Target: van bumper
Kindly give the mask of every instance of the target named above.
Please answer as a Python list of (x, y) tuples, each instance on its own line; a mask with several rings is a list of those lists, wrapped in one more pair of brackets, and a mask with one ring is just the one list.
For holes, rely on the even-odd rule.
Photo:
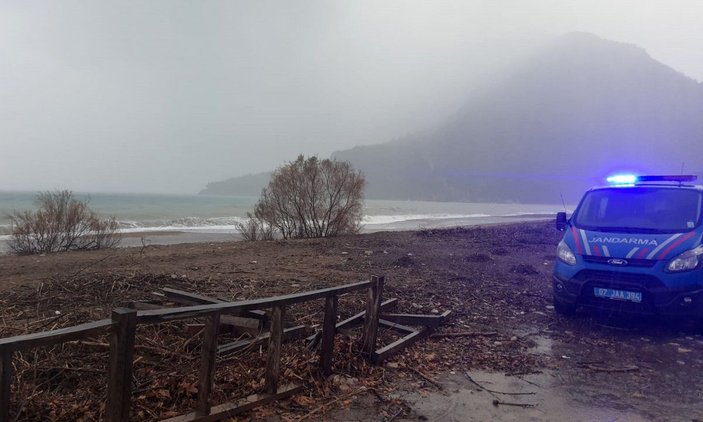
[[(610, 310), (631, 314), (703, 318), (703, 286), (698, 285), (674, 289), (660, 286), (649, 287), (638, 285), (625, 285), (617, 282), (611, 284), (597, 280), (586, 280), (578, 278), (563, 279), (557, 274), (553, 274), (553, 283), (554, 301), (560, 305)], [(642, 291), (642, 303), (638, 303), (595, 297), (593, 287), (602, 287), (630, 291)]]

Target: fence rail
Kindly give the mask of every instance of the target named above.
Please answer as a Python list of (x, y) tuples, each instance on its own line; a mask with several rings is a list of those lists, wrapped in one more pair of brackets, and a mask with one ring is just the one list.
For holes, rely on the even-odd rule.
[(370, 280), (336, 287), (321, 289), (313, 291), (244, 301), (188, 306), (170, 309), (160, 309), (140, 311), (136, 314), (139, 324), (151, 324), (208, 316), (217, 310), (223, 313), (233, 313), (250, 310), (256, 310), (272, 308), (310, 301), (333, 295), (339, 295), (375, 285), (374, 279)]
[(69, 341), (76, 340), (102, 333), (114, 324), (112, 320), (108, 319), (96, 321), (65, 328), (49, 331), (30, 334), (0, 339), (0, 353), (10, 353), (40, 347), (53, 345)]
[(130, 420), (132, 368), (134, 357), (136, 326), (197, 318), (206, 318), (202, 339), (198, 395), (195, 412), (177, 418), (177, 420), (218, 420), (250, 408), (252, 403), (240, 406), (225, 404), (213, 408), (210, 397), (214, 384), (218, 335), (221, 315), (271, 308), (272, 313), (265, 378), (265, 393), (260, 396), (261, 404), (300, 391), (291, 385), (279, 390), (281, 344), (284, 333), (283, 319), (288, 306), (318, 299), (325, 299), (320, 356), (320, 369), (323, 374), (331, 373), (336, 328), (338, 295), (364, 289), (368, 290), (363, 332), (361, 342), (363, 350), (370, 358), (375, 349), (384, 278), (373, 276), (371, 280), (306, 292), (237, 302), (226, 302), (165, 309), (138, 311), (126, 307), (113, 310), (111, 318), (56, 330), (0, 339), (0, 422), (10, 422), (10, 413), (13, 353), (90, 337), (110, 331), (110, 352), (107, 376), (108, 392), (106, 408), (106, 419), (111, 422), (120, 422)]

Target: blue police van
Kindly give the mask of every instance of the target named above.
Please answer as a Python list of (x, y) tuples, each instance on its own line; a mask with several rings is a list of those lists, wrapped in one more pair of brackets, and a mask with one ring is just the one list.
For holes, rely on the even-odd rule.
[(653, 176), (619, 175), (607, 178), (608, 185), (591, 189), (586, 192), (569, 219), (564, 211), (557, 214), (556, 227), (565, 233), (557, 248), (557, 257), (553, 274), (554, 308), (560, 314), (572, 314), (581, 306), (641, 314), (703, 317), (703, 228), (701, 224), (703, 196), (703, 186), (694, 185), (695, 175)]

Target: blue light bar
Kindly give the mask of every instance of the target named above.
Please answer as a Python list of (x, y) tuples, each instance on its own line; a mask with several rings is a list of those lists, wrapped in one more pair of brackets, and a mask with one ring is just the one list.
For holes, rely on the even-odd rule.
[(631, 174), (620, 174), (607, 177), (606, 180), (609, 184), (616, 185), (633, 185), (637, 183), (654, 182), (676, 182), (680, 183), (687, 182), (692, 182), (697, 180), (697, 176), (693, 175), (641, 175), (639, 176)]
[(621, 185), (626, 184), (633, 184), (637, 182), (639, 178), (635, 175), (629, 174), (623, 174), (619, 175), (615, 175), (607, 177), (606, 180), (609, 184)]
[(638, 176), (637, 179), (638, 182), (660, 182), (664, 181), (675, 182), (692, 182), (697, 180), (697, 175), (652, 175), (654, 176), (647, 175), (642, 176)]

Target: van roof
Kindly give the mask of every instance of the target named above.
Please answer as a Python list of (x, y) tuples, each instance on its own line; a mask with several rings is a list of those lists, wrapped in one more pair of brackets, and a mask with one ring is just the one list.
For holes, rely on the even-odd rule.
[(694, 190), (703, 191), (703, 185), (695, 185), (679, 183), (669, 182), (640, 182), (640, 183), (617, 185), (608, 185), (592, 187), (590, 190), (615, 189), (626, 189), (647, 187), (656, 188), (681, 189), (687, 189)]

